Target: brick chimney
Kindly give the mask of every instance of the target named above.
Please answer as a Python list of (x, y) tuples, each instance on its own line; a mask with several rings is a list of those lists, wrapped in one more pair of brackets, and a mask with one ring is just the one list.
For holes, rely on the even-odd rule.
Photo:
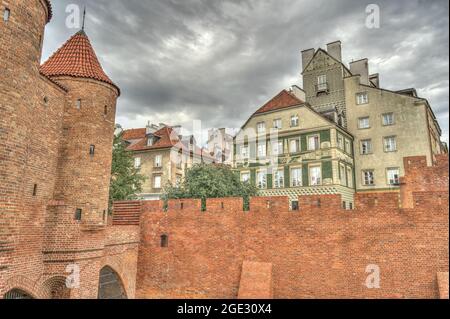
[(350, 70), (353, 75), (360, 75), (360, 83), (365, 85), (369, 85), (369, 71), (368, 60), (367, 58), (359, 60), (350, 63)]

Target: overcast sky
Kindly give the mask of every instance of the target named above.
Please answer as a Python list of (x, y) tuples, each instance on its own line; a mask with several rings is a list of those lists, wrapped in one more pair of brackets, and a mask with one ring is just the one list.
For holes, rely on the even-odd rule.
[[(443, 139), (448, 142), (449, 86), (449, 4), (448, 0), (399, 0), (395, 1), (327, 0), (222, 0), (52, 0), (54, 19), (47, 25), (43, 57), (44, 61), (78, 30), (66, 27), (66, 9), (69, 4), (87, 5), (86, 31), (106, 72), (123, 91), (118, 103), (117, 122), (126, 128), (144, 127), (147, 122), (191, 126), (194, 119), (202, 120), (202, 127), (241, 127), (251, 114), (281, 90), (294, 84), (301, 85), (301, 51), (310, 48), (325, 47), (328, 42), (342, 40), (344, 62), (369, 57), (370, 73), (380, 73), (382, 88), (394, 90), (415, 87), (421, 96), (429, 100), (443, 130)], [(366, 28), (366, 5), (377, 2), (381, 10), (381, 24), (379, 29)]]

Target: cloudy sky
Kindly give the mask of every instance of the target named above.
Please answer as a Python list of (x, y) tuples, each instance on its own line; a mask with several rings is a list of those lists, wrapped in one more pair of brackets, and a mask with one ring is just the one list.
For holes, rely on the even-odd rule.
[[(144, 127), (147, 122), (191, 126), (194, 119), (202, 120), (202, 127), (240, 127), (253, 112), (281, 90), (294, 84), (301, 85), (301, 65), (300, 52), (305, 49), (323, 47), (328, 43), (337, 40), (342, 40), (344, 63), (367, 57), (370, 62), (370, 73), (380, 73), (382, 87), (393, 90), (415, 87), (421, 96), (429, 99), (443, 130), (444, 140), (448, 141), (449, 89), (449, 4), (448, 0), (400, 0), (394, 1), (356, 0), (175, 0), (53, 0), (54, 17), (46, 30), (43, 59), (44, 61), (77, 30), (66, 26), (68, 4), (87, 5), (86, 31), (106, 72), (123, 90), (119, 100), (117, 122), (126, 128)], [(381, 24), (379, 29), (366, 28), (366, 6), (371, 3), (377, 3), (381, 10)]]

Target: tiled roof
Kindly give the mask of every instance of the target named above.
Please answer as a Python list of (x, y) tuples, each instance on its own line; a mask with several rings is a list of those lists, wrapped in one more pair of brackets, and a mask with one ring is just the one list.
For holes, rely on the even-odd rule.
[(131, 129), (123, 131), (123, 133), (122, 138), (125, 140), (133, 140), (138, 139), (145, 138), (146, 134), (146, 129), (144, 128), (141, 128), (137, 129)]
[(80, 31), (73, 36), (55, 53), (41, 66), (40, 71), (45, 75), (50, 77), (59, 76), (68, 76), (95, 79), (96, 80), (107, 83), (116, 87), (120, 95), (120, 90), (110, 79), (103, 70), (92, 46), (87, 36), (84, 31)]
[(48, 18), (47, 22), (49, 22), (51, 20), (52, 16), (52, 7), (50, 1), (51, 0), (45, 0), (44, 2), (46, 3), (48, 10)]
[(282, 90), (278, 95), (268, 102), (257, 111), (254, 113), (257, 114), (265, 113), (267, 112), (281, 109), (301, 104), (305, 103), (299, 99), (292, 94), (285, 90)]
[[(135, 141), (127, 147), (127, 150), (132, 151), (143, 151), (161, 149), (170, 148), (174, 147), (185, 152), (189, 152), (189, 144), (187, 140), (181, 140), (172, 127), (165, 127), (152, 134), (160, 138), (159, 140), (152, 145), (148, 147), (148, 138), (146, 135), (146, 129), (144, 128), (125, 130), (122, 137), (125, 141)], [(195, 145), (192, 153), (196, 155), (204, 158), (213, 161), (213, 159), (208, 152), (201, 148)]]

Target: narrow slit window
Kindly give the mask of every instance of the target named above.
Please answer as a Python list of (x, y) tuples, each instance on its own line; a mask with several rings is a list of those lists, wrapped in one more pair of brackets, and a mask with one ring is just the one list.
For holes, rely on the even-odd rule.
[(79, 98), (76, 102), (76, 107), (77, 109), (81, 109), (82, 104), (82, 100), (80, 99)]
[(95, 145), (90, 145), (90, 149), (89, 154), (92, 156), (96, 155), (95, 154)]
[(37, 189), (38, 185), (36, 184), (34, 184), (33, 189), (33, 196), (37, 196)]
[(168, 246), (168, 236), (166, 235), (162, 235), (160, 239), (161, 239), (161, 243), (160, 244), (162, 248), (167, 248)]
[(6, 22), (7, 21), (9, 21), (11, 13), (10, 9), (9, 8), (5, 8), (3, 16), (3, 20)]
[(107, 115), (108, 113), (108, 106), (104, 106), (104, 115)]
[(82, 209), (78, 209), (80, 208), (76, 209), (75, 214), (75, 220), (77, 221), (81, 221), (82, 217)]

